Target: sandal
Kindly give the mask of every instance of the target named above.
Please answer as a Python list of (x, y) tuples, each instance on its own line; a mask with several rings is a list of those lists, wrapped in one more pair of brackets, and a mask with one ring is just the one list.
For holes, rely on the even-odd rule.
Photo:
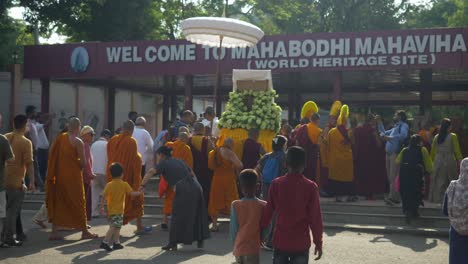
[(219, 230), (219, 226), (217, 225), (213, 225), (210, 229), (211, 232), (218, 232)]
[(45, 229), (48, 227), (43, 223), (45, 222), (41, 221), (35, 219), (34, 218), (33, 223), (37, 225), (43, 229)]
[(134, 234), (139, 235), (144, 235), (151, 232), (152, 231), (152, 227), (150, 226), (145, 226), (143, 229), (137, 230), (134, 232)]
[(83, 235), (81, 236), (81, 240), (95, 239), (99, 237), (97, 234), (88, 233), (88, 234)]

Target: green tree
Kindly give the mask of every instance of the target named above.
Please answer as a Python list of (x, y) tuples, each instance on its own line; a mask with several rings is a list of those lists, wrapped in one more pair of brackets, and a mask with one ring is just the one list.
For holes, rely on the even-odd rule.
[(405, 27), (410, 28), (422, 28), (441, 27), (445, 27), (449, 26), (449, 19), (454, 16), (457, 11), (457, 6), (454, 0), (432, 0), (429, 4), (425, 5), (415, 5), (411, 6), (409, 11), (406, 16)]
[(468, 0), (454, 0), (452, 1), (455, 6), (456, 6), (456, 10), (448, 19), (448, 25), (451, 27), (460, 27), (467, 26), (468, 24)]
[[(22, 45), (33, 44), (33, 38), (29, 31), (28, 27), (26, 25), (23, 21), (16, 20), (12, 18), (8, 15), (8, 8), (13, 6), (13, 1), (0, 1), (0, 34), (1, 38), (0, 45), (0, 71), (8, 70), (8, 66), (16, 61), (16, 63), (21, 63), (23, 59), (23, 50)], [(13, 58), (14, 53), (18, 58)]]

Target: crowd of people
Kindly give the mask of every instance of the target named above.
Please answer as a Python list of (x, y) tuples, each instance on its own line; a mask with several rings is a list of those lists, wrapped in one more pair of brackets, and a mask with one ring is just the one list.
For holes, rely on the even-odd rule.
[(52, 223), (49, 240), (63, 240), (62, 230), (80, 230), (83, 239), (96, 239), (98, 235), (91, 233), (89, 223), (94, 218), (106, 214), (109, 221), (109, 229), (100, 247), (108, 251), (123, 249), (119, 239), (120, 228), (131, 221), (136, 220), (136, 235), (151, 232), (151, 226), (144, 226), (142, 221), (145, 188), (150, 178), (158, 176), (160, 180), (158, 191), (160, 197), (164, 199), (164, 216), (160, 228), (169, 229), (169, 241), (163, 250), (177, 250), (177, 244), (191, 244), (195, 241), (200, 249), (211, 232), (219, 231), (219, 216), (230, 216), (230, 230), (234, 245), (234, 254), (238, 263), (258, 263), (259, 248), (274, 249), (274, 263), (307, 263), (311, 241), (308, 230), (312, 231), (317, 259), (322, 255), (322, 221), (319, 197), (335, 197), (336, 202), (355, 202), (362, 196), (370, 200), (382, 197), (390, 207), (402, 203), (402, 209), (408, 223), (419, 216), (418, 210), (426, 198), (433, 203), (445, 203), (446, 212), (452, 219), (452, 231), (461, 237), (457, 242), (466, 244), (467, 203), (463, 204), (460, 191), (468, 185), (464, 176), (458, 179), (458, 167), (461, 162), (460, 176), (466, 174), (457, 135), (451, 132), (451, 121), (445, 117), (437, 129), (425, 127), (418, 133), (412, 133), (404, 111), (396, 111), (393, 125), (386, 130), (380, 116), (369, 113), (362, 124), (356, 125), (350, 118), (350, 108), (338, 101), (334, 102), (329, 112), (328, 123), (323, 129), (319, 127), (321, 118), (317, 104), (309, 100), (302, 108), (300, 124), (294, 127), (285, 123), (271, 142), (272, 152), (266, 154), (265, 147), (258, 143), (259, 129), (248, 130), (248, 138), (242, 142), (242, 153), (236, 153), (234, 145), (239, 143), (230, 138), (221, 138), (216, 116), (212, 107), (207, 108), (201, 119), (188, 110), (183, 111), (173, 124), (153, 138), (146, 129), (146, 118), (130, 111), (128, 118), (114, 134), (105, 128), (96, 141), (94, 128), (84, 125), (75, 115), (69, 118), (67, 124), (50, 146), (45, 131), (53, 115), (36, 113), (35, 107), (27, 106), (26, 115), (17, 115), (14, 119), (14, 131), (0, 137), (0, 218), (4, 217), (2, 233), (2, 247), (19, 246), (27, 239), (22, 229), (21, 210), (26, 190), (46, 190), (45, 202), (32, 221), (43, 228)]

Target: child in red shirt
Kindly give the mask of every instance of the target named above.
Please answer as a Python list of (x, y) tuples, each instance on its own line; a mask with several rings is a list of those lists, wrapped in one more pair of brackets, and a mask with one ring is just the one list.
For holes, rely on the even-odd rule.
[(270, 188), (268, 202), (260, 225), (265, 228), (270, 224), (274, 211), (278, 215), (273, 239), (274, 255), (273, 264), (307, 264), (309, 257), (309, 250), (311, 245), (310, 230), (312, 231), (313, 239), (315, 246), (315, 255), (318, 255), (316, 260), (320, 259), (322, 255), (322, 243), (323, 227), (318, 188), (314, 182), (304, 177), (303, 172), (305, 166), (306, 154), (304, 150), (300, 147), (292, 147), (288, 149), (286, 159), (288, 172), (285, 176), (279, 177), (272, 181)]
[(231, 208), (230, 231), (231, 237), (234, 243), (233, 255), (236, 257), (236, 264), (259, 264), (259, 260), (261, 240), (261, 230), (260, 223), (266, 202), (258, 199), (255, 195), (258, 185), (258, 175), (256, 171), (251, 169), (247, 169), (242, 171), (239, 176), (241, 190), (244, 196), (241, 200), (237, 200), (233, 202)]

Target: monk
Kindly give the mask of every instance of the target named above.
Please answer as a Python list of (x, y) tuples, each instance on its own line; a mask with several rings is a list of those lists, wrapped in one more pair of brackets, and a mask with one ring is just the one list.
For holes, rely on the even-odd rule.
[[(180, 127), (178, 137), (175, 142), (170, 142), (166, 143), (166, 146), (172, 149), (172, 158), (183, 160), (189, 168), (193, 169), (193, 158), (192, 154), (191, 149), (187, 144), (189, 141), (189, 135), (185, 132), (181, 132), (184, 127)], [(172, 208), (173, 202), (175, 195), (173, 188), (169, 187), (163, 175), (160, 179), (160, 188), (159, 193), (161, 197), (165, 192), (165, 199), (163, 211), (163, 222), (161, 225), (161, 229), (168, 229), (168, 218), (172, 213)]]
[[(124, 170), (123, 180), (129, 184), (132, 187), (133, 191), (138, 191), (140, 187), (141, 181), (142, 158), (137, 149), (137, 142), (132, 136), (135, 126), (132, 120), (126, 120), (122, 126), (121, 133), (111, 138), (107, 146), (108, 161), (107, 172), (107, 182), (112, 181), (109, 169), (112, 163), (117, 162), (123, 166)], [(151, 228), (145, 228), (142, 223), (142, 218), (144, 210), (144, 197), (143, 195), (135, 197), (127, 196), (125, 203), (123, 224), (126, 224), (136, 218), (137, 226), (136, 234), (143, 234), (149, 232)]]
[(252, 169), (256, 168), (257, 165), (259, 160), (266, 152), (262, 145), (261, 144), (257, 142), (259, 137), (259, 130), (257, 129), (250, 129), (248, 132), (248, 138), (244, 141), (243, 148), (242, 158), (242, 162), (244, 166), (244, 169)]
[(325, 196), (329, 196), (328, 183), (328, 173), (329, 175), (328, 166), (328, 142), (327, 140), (329, 131), (336, 127), (337, 121), (342, 105), (341, 101), (335, 101), (332, 105), (329, 113), (328, 124), (324, 128), (322, 134), (322, 141), (320, 145), (320, 151), (321, 165), (322, 165), (320, 173), (321, 194)]
[(354, 171), (353, 161), (352, 144), (347, 127), (347, 119), (349, 115), (349, 109), (347, 105), (343, 105), (341, 109), (337, 127), (330, 130), (327, 141), (328, 141), (328, 159), (329, 171), (328, 180), (329, 188), (336, 196), (336, 201), (339, 202), (345, 201), (343, 199), (347, 198), (346, 201), (354, 201), (355, 197), (353, 196), (347, 197), (347, 195), (354, 195), (354, 183), (353, 185), (354, 176), (353, 169)]
[(305, 103), (302, 109), (301, 117), (309, 120), (307, 124), (301, 126), (298, 130), (296, 136), (297, 145), (302, 147), (306, 152), (306, 167), (303, 173), (305, 177), (318, 183), (319, 185), (319, 171), (320, 167), (319, 156), (320, 144), (319, 139), (322, 133), (322, 131), (318, 126), (320, 119), (318, 112), (318, 108), (315, 102), (310, 101)]
[(49, 220), (52, 224), (52, 231), (48, 240), (63, 240), (63, 237), (59, 234), (57, 226), (82, 230), (82, 239), (93, 239), (99, 237), (89, 232), (87, 228), (87, 221), (84, 186), (83, 179), (83, 170), (86, 166), (86, 160), (84, 152), (84, 143), (79, 137), (81, 126), (81, 122), (77, 117), (69, 119), (68, 132), (59, 135), (52, 146), (48, 162), (48, 166), (46, 194), (46, 202)]
[(192, 136), (189, 141), (189, 145), (191, 149), (194, 162), (193, 169), (198, 181), (202, 187), (206, 208), (208, 208), (210, 193), (212, 179), (213, 173), (208, 167), (208, 155), (210, 151), (214, 149), (214, 144), (210, 137), (205, 136), (206, 129), (203, 123), (194, 123), (194, 131)]
[(214, 172), (213, 177), (210, 194), (209, 207), (208, 211), (212, 219), (212, 226), (211, 231), (216, 232), (219, 230), (217, 219), (219, 214), (230, 215), (231, 205), (233, 201), (238, 199), (237, 180), (237, 175), (243, 167), (243, 165), (233, 150), (234, 148), (234, 140), (231, 138), (226, 138), (221, 147), (218, 147), (209, 153), (208, 162), (208, 166)]
[(354, 129), (354, 144), (353, 149), (355, 180), (357, 193), (360, 195), (364, 195), (368, 200), (373, 200), (375, 194), (384, 194), (388, 192), (388, 188), (386, 167), (384, 142), (379, 135), (377, 127), (377, 120), (375, 115), (369, 112), (364, 124)]

